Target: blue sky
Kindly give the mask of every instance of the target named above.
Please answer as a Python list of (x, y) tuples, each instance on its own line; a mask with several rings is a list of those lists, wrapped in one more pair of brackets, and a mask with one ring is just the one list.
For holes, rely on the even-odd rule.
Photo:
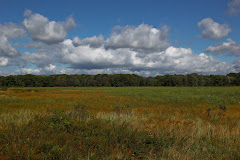
[(147, 76), (151, 76), (167, 74), (186, 74), (190, 73), (209, 74), (226, 74), (230, 72), (240, 72), (240, 24), (239, 20), (240, 12), (240, 0), (203, 0), (199, 1), (187, 0), (170, 0), (166, 1), (160, 0), (124, 0), (120, 1), (106, 0), (102, 1), (92, 0), (85, 1), (69, 0), (43, 0), (39, 1), (23, 0), (21, 2), (16, 0), (0, 0), (0, 75), (21, 74), (93, 74), (106, 73), (110, 74), (121, 73), (132, 73)]

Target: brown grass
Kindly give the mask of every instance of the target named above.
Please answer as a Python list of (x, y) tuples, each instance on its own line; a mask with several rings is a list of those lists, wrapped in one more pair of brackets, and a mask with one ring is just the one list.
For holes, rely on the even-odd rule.
[[(47, 114), (47, 108), (55, 108), (67, 111), (71, 111), (74, 107), (83, 105), (88, 107), (87, 109), (91, 116), (101, 119), (117, 122), (128, 122), (132, 128), (141, 131), (147, 131), (149, 134), (168, 137), (175, 136), (177, 142), (184, 140), (188, 143), (182, 147), (181, 152), (179, 152), (179, 146), (174, 145), (169, 149), (163, 150), (163, 157), (172, 157), (169, 159), (192, 159), (202, 152), (207, 152), (209, 146), (196, 147), (194, 143), (198, 143), (203, 139), (210, 143), (216, 143), (221, 146), (228, 145), (228, 149), (233, 150), (235, 153), (240, 147), (240, 104), (231, 105), (227, 104), (227, 111), (224, 112), (220, 109), (211, 110), (208, 114), (207, 109), (212, 106), (210, 103), (204, 102), (195, 103), (194, 106), (189, 107), (189, 105), (185, 106), (184, 104), (194, 103), (187, 99), (178, 104), (164, 102), (164, 103), (153, 97), (135, 97), (124, 95), (119, 95), (111, 92), (108, 88), (99, 90), (98, 89), (90, 88), (82, 89), (84, 88), (74, 89), (55, 89), (47, 90), (31, 89), (9, 89), (8, 91), (0, 93), (0, 99), (2, 100), (0, 115), (0, 131), (5, 128), (11, 123), (14, 123), (18, 125), (26, 124), (33, 119), (35, 115), (42, 115)], [(116, 152), (121, 158), (121, 154), (116, 147)], [(119, 92), (126, 92), (122, 88)], [(209, 157), (205, 156), (206, 160), (212, 156)]]

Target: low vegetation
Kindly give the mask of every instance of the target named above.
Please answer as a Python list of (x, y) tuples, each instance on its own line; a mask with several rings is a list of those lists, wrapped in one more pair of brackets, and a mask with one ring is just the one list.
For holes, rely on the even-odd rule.
[(240, 119), (240, 87), (234, 87), (149, 87), (89, 88), (68, 88), (10, 88), (5, 91), (0, 91), (0, 159), (240, 159)]

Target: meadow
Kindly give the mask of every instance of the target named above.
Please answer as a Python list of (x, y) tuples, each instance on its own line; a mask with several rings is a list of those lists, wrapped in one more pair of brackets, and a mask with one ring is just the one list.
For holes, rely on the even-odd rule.
[(5, 91), (0, 91), (0, 159), (108, 159), (225, 159), (240, 159), (240, 87), (74, 87), (26, 88), (10, 88)]

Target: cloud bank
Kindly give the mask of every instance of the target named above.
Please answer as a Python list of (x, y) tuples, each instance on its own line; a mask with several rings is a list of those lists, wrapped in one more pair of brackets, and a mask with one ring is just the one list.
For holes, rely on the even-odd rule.
[[(98, 74), (105, 73), (110, 74), (121, 73), (136, 74), (146, 76), (153, 76), (165, 74), (186, 74), (190, 73), (211, 74), (226, 74), (232, 72), (236, 72), (240, 69), (239, 61), (235, 60), (233, 64), (229, 64), (216, 59), (212, 56), (203, 53), (199, 54), (194, 53), (190, 48), (173, 47), (168, 39), (169, 35), (169, 26), (164, 26), (159, 28), (146, 24), (141, 24), (137, 26), (118, 26), (114, 27), (111, 33), (108, 37), (101, 35), (82, 38), (78, 35), (73, 38), (67, 38), (68, 33), (76, 24), (72, 16), (61, 22), (51, 21), (46, 17), (38, 13), (34, 13), (30, 10), (26, 10), (24, 13), (25, 18), (21, 24), (7, 23), (3, 25), (0, 24), (0, 66), (9, 69), (8, 73), (1, 71), (0, 73), (5, 75), (12, 74)], [(202, 37), (209, 39), (219, 39), (227, 36), (232, 31), (227, 25), (218, 23), (207, 17), (198, 23), (199, 30), (202, 29)], [(222, 54), (227, 53), (238, 57), (240, 48), (237, 43), (229, 39), (227, 42), (208, 47), (206, 53)], [(17, 44), (11, 40), (22, 39), (28, 42)], [(15, 68), (15, 70), (11, 70), (7, 67)]]
[(120, 69), (128, 73), (135, 73), (145, 75), (170, 74), (176, 73), (181, 74), (185, 74), (194, 72), (201, 73), (227, 73), (232, 71), (234, 69), (226, 63), (215, 59), (211, 56), (207, 56), (206, 54), (202, 53), (200, 55), (193, 53), (191, 49), (182, 48), (178, 48), (171, 46), (163, 51), (157, 51), (149, 53), (145, 53), (144, 52), (145, 56), (138, 56), (144, 53), (131, 49), (133, 48), (120, 48), (122, 47), (111, 49), (107, 48), (107, 50), (104, 46), (97, 48), (92, 48), (88, 45), (89, 46), (75, 46), (72, 40), (68, 39), (63, 42), (55, 54), (61, 59), (61, 63), (69, 64), (71, 69), (81, 70), (81, 69), (85, 71), (88, 70), (98, 69), (102, 71), (106, 71), (112, 73), (114, 73)]

